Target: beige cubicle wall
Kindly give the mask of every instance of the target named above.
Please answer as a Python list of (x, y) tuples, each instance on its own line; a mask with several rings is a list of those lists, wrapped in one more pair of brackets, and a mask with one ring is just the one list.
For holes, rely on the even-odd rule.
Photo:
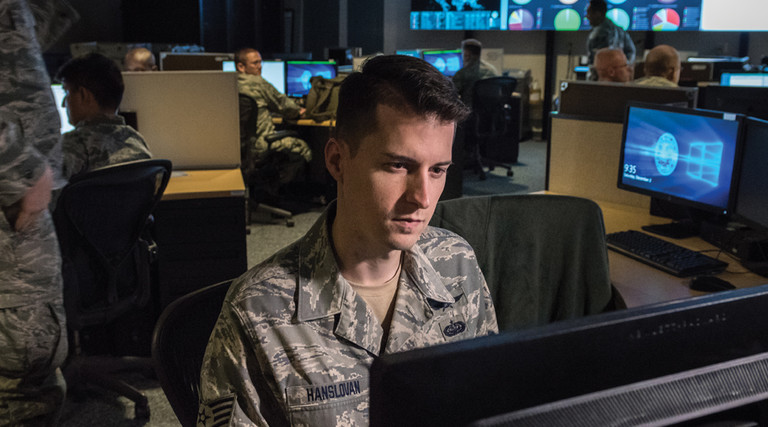
[(622, 123), (595, 121), (555, 115), (551, 119), (551, 137), (548, 168), (548, 190), (555, 193), (578, 196), (596, 200), (643, 208), (650, 208), (650, 197), (622, 190), (617, 187), (622, 129)]
[(171, 159), (175, 170), (239, 169), (240, 159), (239, 111), (237, 81), (237, 73), (217, 71), (158, 71), (154, 72), (123, 72), (125, 91), (120, 108), (121, 112), (132, 112), (136, 114), (137, 129), (145, 138), (154, 157)]

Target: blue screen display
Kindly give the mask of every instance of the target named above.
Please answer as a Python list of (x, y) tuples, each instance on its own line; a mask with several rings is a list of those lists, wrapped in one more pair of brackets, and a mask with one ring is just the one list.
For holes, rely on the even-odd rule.
[(623, 161), (620, 180), (623, 188), (638, 189), (647, 194), (670, 196), (725, 211), (729, 208), (731, 185), (739, 137), (741, 116), (730, 113), (721, 113), (716, 117), (709, 113), (688, 110), (684, 112), (631, 106), (629, 110), (622, 147)]
[(445, 50), (443, 51), (423, 51), (423, 59), (434, 66), (443, 74), (450, 77), (454, 75), (463, 65), (462, 50)]
[[(492, 30), (515, 31), (546, 30), (566, 31), (587, 30), (592, 29), (585, 13), (591, 0), (411, 0), (410, 26), (411, 30)], [(701, 27), (703, 0), (607, 0), (608, 10), (606, 16), (617, 25), (625, 30), (640, 31), (697, 31)], [(741, 6), (744, 10), (748, 10), (749, 6)], [(715, 17), (713, 21), (725, 20)], [(713, 4), (722, 0), (712, 0)], [(747, 31), (736, 28), (732, 30)]]
[(330, 79), (336, 77), (336, 64), (332, 62), (306, 61), (286, 61), (286, 95), (293, 97), (301, 97), (306, 96), (309, 92), (311, 87), (310, 78), (316, 76), (321, 76)]

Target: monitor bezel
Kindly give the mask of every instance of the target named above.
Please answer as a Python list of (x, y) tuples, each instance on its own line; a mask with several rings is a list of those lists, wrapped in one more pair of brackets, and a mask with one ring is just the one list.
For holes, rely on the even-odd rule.
[[(453, 425), (467, 425), (476, 420), (624, 386), (632, 386), (666, 376), (698, 369), (715, 369), (718, 364), (766, 353), (768, 348), (761, 307), (768, 301), (768, 284), (620, 310), (553, 323), (547, 325), (398, 353), (386, 354), (374, 360), (370, 371), (371, 397), (371, 426), (398, 425), (424, 425), (425, 420), (432, 420), (432, 425), (442, 425), (450, 408), (459, 407), (461, 420), (452, 418)], [(482, 367), (501, 383), (496, 388), (471, 375), (473, 363)], [(702, 415), (702, 408), (692, 407), (690, 415)], [(643, 401), (637, 405), (659, 405), (665, 402)], [(433, 381), (419, 381), (421, 372)], [(633, 407), (626, 407), (627, 412), (638, 411)]]
[(303, 60), (289, 60), (285, 62), (285, 95), (294, 98), (298, 98), (305, 97), (308, 93), (301, 94), (291, 93), (289, 90), (289, 85), (288, 81), (289, 69), (292, 65), (304, 64), (308, 64), (312, 65), (316, 64), (331, 65), (333, 66), (334, 73), (334, 77), (338, 76), (338, 66), (335, 61), (325, 61)]
[[(743, 123), (742, 130), (742, 142), (741, 147), (742, 153), (741, 157), (742, 161), (740, 165), (738, 185), (735, 192), (735, 197), (734, 208), (731, 216), (734, 221), (745, 225), (753, 229), (768, 232), (768, 221), (764, 224), (751, 218), (752, 217), (744, 216), (739, 210), (739, 197), (741, 193), (743, 165), (743, 160), (746, 153), (747, 145), (747, 135), (749, 127), (755, 125), (761, 126), (768, 129), (768, 120), (761, 119), (756, 117), (746, 116)], [(764, 143), (768, 144), (768, 140)]]
[[(700, 210), (709, 213), (727, 216), (733, 212), (735, 206), (737, 189), (740, 173), (741, 159), (744, 131), (744, 120), (745, 116), (741, 114), (702, 109), (685, 108), (666, 105), (631, 101), (626, 106), (620, 146), (617, 180), (617, 185), (619, 189), (649, 196), (686, 207)], [(623, 173), (625, 152), (630, 110), (633, 108), (640, 108), (707, 117), (709, 118), (722, 119), (724, 115), (733, 115), (733, 120), (738, 123), (738, 127), (735, 144), (734, 161), (732, 168), (727, 205), (722, 207), (696, 201), (668, 194), (660, 191), (634, 186), (623, 181)]]

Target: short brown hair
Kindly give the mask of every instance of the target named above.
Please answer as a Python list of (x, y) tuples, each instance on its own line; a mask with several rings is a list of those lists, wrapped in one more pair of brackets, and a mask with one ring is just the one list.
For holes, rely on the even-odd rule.
[(443, 123), (463, 121), (470, 112), (460, 99), (451, 81), (430, 64), (423, 60), (405, 55), (380, 55), (372, 58), (365, 62), (360, 72), (353, 73), (344, 80), (340, 90), (335, 135), (349, 146), (351, 154), (355, 155), (361, 141), (376, 126), (376, 108), (380, 104), (411, 112), (415, 115), (436, 119)]

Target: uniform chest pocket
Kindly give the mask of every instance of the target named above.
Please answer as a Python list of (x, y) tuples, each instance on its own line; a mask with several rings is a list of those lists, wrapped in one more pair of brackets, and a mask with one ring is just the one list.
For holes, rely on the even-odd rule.
[(337, 425), (368, 426), (369, 390), (368, 378), (357, 378), (349, 380), (320, 384), (311, 384), (287, 387), (286, 391), (289, 416), (292, 426), (333, 426)]

